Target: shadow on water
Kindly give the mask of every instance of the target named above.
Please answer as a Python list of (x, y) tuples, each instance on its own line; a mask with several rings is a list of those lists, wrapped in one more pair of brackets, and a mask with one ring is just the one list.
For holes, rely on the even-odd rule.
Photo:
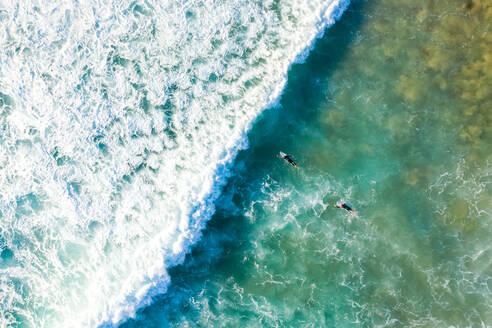
[[(232, 168), (233, 176), (224, 188), (222, 195), (216, 202), (216, 212), (208, 223), (201, 239), (186, 257), (183, 264), (170, 269), (171, 283), (166, 294), (156, 297), (151, 305), (139, 310), (135, 319), (130, 319), (119, 326), (123, 328), (138, 327), (164, 327), (177, 325), (184, 320), (190, 322), (199, 315), (193, 305), (194, 300), (204, 291), (209, 289), (212, 280), (226, 282), (232, 275), (238, 283), (247, 279), (246, 272), (251, 272), (255, 268), (243, 268), (242, 259), (247, 249), (251, 249), (251, 222), (242, 213), (243, 205), (248, 203), (261, 186), (262, 179), (283, 164), (276, 156), (279, 150), (296, 153), (301, 152), (295, 139), (308, 133), (308, 127), (318, 114), (318, 106), (325, 98), (328, 80), (345, 54), (348, 47), (356, 38), (358, 29), (364, 20), (364, 9), (368, 4), (363, 1), (353, 1), (342, 17), (340, 21), (326, 31), (323, 37), (317, 41), (315, 47), (304, 63), (293, 65), (288, 73), (288, 83), (281, 98), (279, 108), (268, 109), (258, 118), (249, 134), (250, 148), (239, 153)], [(217, 313), (214, 302), (209, 302), (210, 311)]]

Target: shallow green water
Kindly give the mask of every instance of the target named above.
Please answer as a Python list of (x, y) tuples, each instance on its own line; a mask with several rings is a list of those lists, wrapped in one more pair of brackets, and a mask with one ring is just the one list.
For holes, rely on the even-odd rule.
[[(249, 135), (250, 147), (238, 155), (230, 180), (216, 204), (217, 210), (200, 241), (183, 265), (171, 270), (172, 284), (168, 291), (122, 327), (210, 326), (361, 327), (480, 327), (492, 325), (491, 213), (492, 209), (492, 101), (490, 93), (482, 89), (492, 81), (491, 30), (492, 6), (490, 2), (378, 0), (354, 2), (339, 23), (327, 31), (305, 63), (293, 67), (279, 106), (265, 112), (258, 120)], [(300, 168), (295, 170), (276, 157), (279, 151), (295, 154)], [(358, 211), (353, 216), (331, 206), (340, 199), (350, 202)]]

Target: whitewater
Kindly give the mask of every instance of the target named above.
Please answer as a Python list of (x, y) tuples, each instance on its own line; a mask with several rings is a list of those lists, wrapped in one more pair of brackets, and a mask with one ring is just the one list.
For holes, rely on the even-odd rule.
[(0, 245), (0, 327), (83, 327), (112, 326), (133, 315), (138, 308), (151, 302), (153, 296), (165, 293), (170, 280), (166, 269), (182, 262), (186, 253), (200, 237), (200, 232), (214, 211), (214, 203), (228, 175), (228, 168), (238, 150), (247, 146), (246, 134), (255, 118), (266, 108), (275, 104), (284, 87), (289, 66), (305, 57), (316, 37), (339, 18), (349, 3), (343, 0), (311, 1), (128, 1), (7, 1), (0, 3)]

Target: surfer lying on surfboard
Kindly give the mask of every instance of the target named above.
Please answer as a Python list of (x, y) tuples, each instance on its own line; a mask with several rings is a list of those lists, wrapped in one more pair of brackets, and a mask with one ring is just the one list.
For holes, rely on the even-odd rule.
[(288, 155), (282, 152), (280, 152), (280, 156), (287, 162), (291, 165), (296, 168), (298, 168), (297, 164), (295, 162), (291, 157), (293, 157), (293, 155)]
[(333, 206), (340, 208), (342, 208), (348, 211), (348, 212), (352, 212), (352, 213), (356, 211), (348, 204), (341, 201), (339, 201)]

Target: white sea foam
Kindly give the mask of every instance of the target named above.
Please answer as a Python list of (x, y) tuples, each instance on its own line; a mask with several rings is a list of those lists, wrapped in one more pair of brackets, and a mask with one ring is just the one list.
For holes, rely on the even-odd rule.
[(151, 1), (7, 1), (0, 4), (0, 185), (0, 239), (2, 250), (0, 266), (0, 327), (92, 327), (104, 324), (112, 325), (133, 314), (138, 307), (149, 302), (154, 294), (165, 292), (169, 281), (166, 268), (182, 261), (185, 253), (200, 236), (200, 231), (213, 212), (213, 203), (227, 175), (227, 168), (237, 151), (246, 145), (245, 134), (254, 118), (277, 99), (284, 85), (288, 68), (293, 61), (303, 59), (314, 39), (340, 16), (349, 2), (342, 0), (277, 2), (273, 1), (197, 1), (193, 2)]

